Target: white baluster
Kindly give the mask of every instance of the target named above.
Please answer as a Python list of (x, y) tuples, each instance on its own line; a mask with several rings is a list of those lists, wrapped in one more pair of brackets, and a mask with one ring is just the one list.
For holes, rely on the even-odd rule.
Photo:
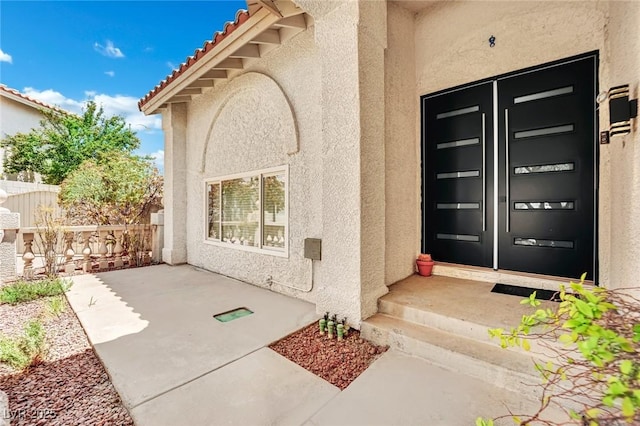
[(23, 233), (24, 249), (22, 258), (24, 262), (23, 275), (25, 279), (31, 279), (34, 277), (33, 260), (36, 258), (32, 250), (32, 246), (34, 238), (34, 233)]
[(98, 230), (100, 244), (99, 245), (99, 252), (100, 256), (99, 261), (99, 269), (104, 270), (108, 269), (108, 257), (107, 259), (108, 249), (106, 243), (108, 235), (108, 231)]
[(72, 274), (75, 270), (75, 265), (73, 259), (75, 252), (72, 247), (74, 238), (74, 232), (64, 232), (64, 236), (66, 244), (65, 253), (65, 273)]
[(123, 247), (121, 243), (122, 237), (122, 231), (114, 231), (115, 243), (113, 250), (114, 258), (115, 256), (114, 265), (115, 268), (122, 268), (124, 265), (122, 258)]
[(82, 237), (84, 241), (84, 247), (82, 251), (83, 259), (83, 272), (92, 272), (92, 266), (91, 257), (92, 251), (90, 245), (91, 231), (82, 231)]

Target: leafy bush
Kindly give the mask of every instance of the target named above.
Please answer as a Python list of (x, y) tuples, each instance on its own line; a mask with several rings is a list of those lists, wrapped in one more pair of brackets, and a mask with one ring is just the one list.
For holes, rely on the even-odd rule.
[[(489, 334), (500, 339), (502, 347), (519, 346), (526, 350), (530, 349), (529, 340), (539, 340), (551, 353), (550, 362), (535, 364), (543, 379), (543, 395), (538, 413), (528, 416), (511, 415), (518, 425), (535, 424), (556, 425), (554, 421), (542, 420), (542, 414), (554, 401), (558, 407), (572, 406), (576, 409), (564, 408), (570, 417), (583, 425), (594, 426), (608, 424), (640, 424), (640, 301), (632, 296), (630, 289), (609, 290), (602, 288), (588, 288), (584, 286), (585, 273), (579, 283), (570, 282), (570, 293), (562, 286), (560, 293), (561, 302), (556, 310), (540, 308), (535, 292), (520, 303), (530, 305), (536, 309), (533, 314), (523, 316), (520, 325), (507, 332), (502, 329), (492, 329)], [(476, 425), (492, 425), (491, 420), (477, 419)]]
[(13, 305), (34, 300), (39, 298), (51, 296), (57, 296), (62, 294), (70, 289), (71, 283), (60, 278), (48, 278), (37, 281), (27, 281), (21, 280), (0, 288), (0, 303), (5, 303)]
[(21, 370), (41, 362), (45, 353), (45, 332), (42, 323), (38, 320), (31, 320), (25, 327), (22, 335), (16, 338), (11, 338), (0, 336), (0, 361), (8, 364), (14, 368)]

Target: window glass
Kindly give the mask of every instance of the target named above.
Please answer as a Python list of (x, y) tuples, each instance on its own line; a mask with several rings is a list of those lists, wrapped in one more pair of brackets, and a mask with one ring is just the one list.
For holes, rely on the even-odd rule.
[(287, 169), (274, 169), (267, 169), (262, 173), (256, 172), (240, 177), (235, 176), (229, 179), (220, 178), (205, 183), (207, 212), (206, 223), (206, 239), (223, 243), (239, 248), (250, 247), (272, 251), (285, 252), (287, 247), (288, 228), (287, 191)]
[(208, 190), (208, 238), (215, 239), (220, 239), (220, 185), (219, 183), (207, 184)]
[(283, 248), (285, 245), (285, 228), (286, 222), (285, 199), (285, 174), (277, 174), (279, 175), (265, 176), (263, 178), (263, 246), (268, 248), (273, 247)]
[(255, 176), (223, 181), (222, 182), (222, 241), (247, 246), (258, 246), (259, 242), (259, 226), (260, 210), (259, 187), (259, 178)]

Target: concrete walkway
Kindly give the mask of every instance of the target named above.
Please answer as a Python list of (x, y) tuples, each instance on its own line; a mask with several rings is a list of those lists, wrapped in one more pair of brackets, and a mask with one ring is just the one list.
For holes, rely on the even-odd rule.
[[(516, 412), (532, 412), (537, 404), (480, 381), (438, 368), (423, 360), (392, 351), (387, 352), (346, 389), (342, 391), (269, 349), (267, 345), (318, 319), (314, 305), (189, 266), (156, 266), (73, 277), (74, 283), (67, 296), (137, 426), (234, 424), (241, 425), (473, 425), (477, 416), (492, 417), (508, 413), (507, 406)], [(218, 322), (212, 315), (239, 307), (249, 308), (254, 314), (226, 323)], [(502, 424), (513, 424), (509, 418)]]

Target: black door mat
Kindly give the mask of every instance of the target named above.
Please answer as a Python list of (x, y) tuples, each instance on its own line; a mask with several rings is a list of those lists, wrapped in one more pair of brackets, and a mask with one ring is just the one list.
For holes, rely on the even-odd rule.
[(510, 285), (498, 283), (492, 288), (491, 292), (512, 295), (522, 297), (529, 297), (535, 290), (536, 294), (536, 299), (541, 300), (546, 300), (558, 302), (560, 301), (560, 295), (559, 291), (555, 291)]

